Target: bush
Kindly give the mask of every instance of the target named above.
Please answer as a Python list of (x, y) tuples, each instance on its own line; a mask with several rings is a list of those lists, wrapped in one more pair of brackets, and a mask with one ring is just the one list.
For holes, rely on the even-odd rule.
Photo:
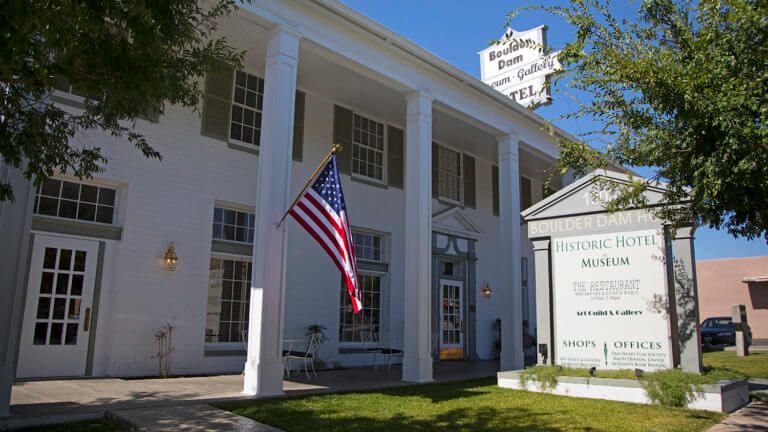
[(642, 385), (649, 399), (655, 404), (674, 407), (685, 407), (691, 402), (695, 400), (704, 393), (698, 383), (701, 381), (700, 375), (686, 372), (679, 369), (669, 369), (646, 374), (641, 379)]
[(528, 390), (528, 384), (535, 381), (539, 383), (539, 386), (542, 391), (551, 391), (557, 386), (557, 378), (561, 373), (561, 368), (552, 366), (531, 366), (520, 372), (519, 377), (520, 386), (524, 389)]

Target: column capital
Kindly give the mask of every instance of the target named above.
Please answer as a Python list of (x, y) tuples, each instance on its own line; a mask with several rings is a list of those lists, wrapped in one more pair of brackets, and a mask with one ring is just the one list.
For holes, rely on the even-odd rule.
[(680, 227), (672, 231), (672, 235), (673, 239), (677, 240), (688, 239), (694, 239), (694, 234), (698, 227), (697, 225), (690, 226)]
[(426, 116), (432, 119), (432, 102), (434, 98), (430, 93), (424, 90), (418, 90), (404, 94), (407, 102), (407, 107), (406, 118), (411, 118), (415, 116)]
[(545, 238), (547, 239), (532, 239), (533, 249), (534, 251), (547, 250), (550, 248), (550, 244), (551, 240), (550, 238)]
[(277, 55), (283, 55), (298, 60), (298, 44), (303, 35), (298, 29), (282, 24), (277, 24), (268, 31), (267, 44), (267, 59)]
[(517, 159), (519, 155), (519, 143), (520, 139), (518, 135), (514, 134), (503, 134), (495, 137), (497, 141), (498, 145), (498, 155), (500, 159), (510, 157)]

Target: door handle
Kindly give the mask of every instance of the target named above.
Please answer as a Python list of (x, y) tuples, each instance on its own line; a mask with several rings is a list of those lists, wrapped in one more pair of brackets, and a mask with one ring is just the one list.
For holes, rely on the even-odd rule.
[(84, 330), (85, 332), (89, 331), (90, 323), (91, 310), (90, 308), (86, 308), (84, 322)]

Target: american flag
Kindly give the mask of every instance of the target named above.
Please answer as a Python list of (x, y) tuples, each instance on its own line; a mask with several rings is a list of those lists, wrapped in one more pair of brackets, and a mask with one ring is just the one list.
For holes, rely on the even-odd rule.
[(355, 314), (362, 309), (362, 305), (357, 276), (355, 256), (351, 233), (346, 212), (346, 207), (337, 169), (335, 155), (332, 155), (313, 183), (290, 211), (290, 215), (312, 235), (329, 255), (344, 276), (347, 289), (349, 293)]

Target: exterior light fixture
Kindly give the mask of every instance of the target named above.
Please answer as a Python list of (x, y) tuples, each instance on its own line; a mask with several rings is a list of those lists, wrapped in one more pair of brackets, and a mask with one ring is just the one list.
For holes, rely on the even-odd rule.
[(164, 256), (164, 268), (168, 271), (174, 271), (176, 267), (178, 260), (178, 256), (176, 255), (173, 241), (169, 245), (167, 250)]
[(484, 297), (490, 297), (492, 292), (490, 288), (488, 282), (484, 283), (481, 289), (481, 292)]

